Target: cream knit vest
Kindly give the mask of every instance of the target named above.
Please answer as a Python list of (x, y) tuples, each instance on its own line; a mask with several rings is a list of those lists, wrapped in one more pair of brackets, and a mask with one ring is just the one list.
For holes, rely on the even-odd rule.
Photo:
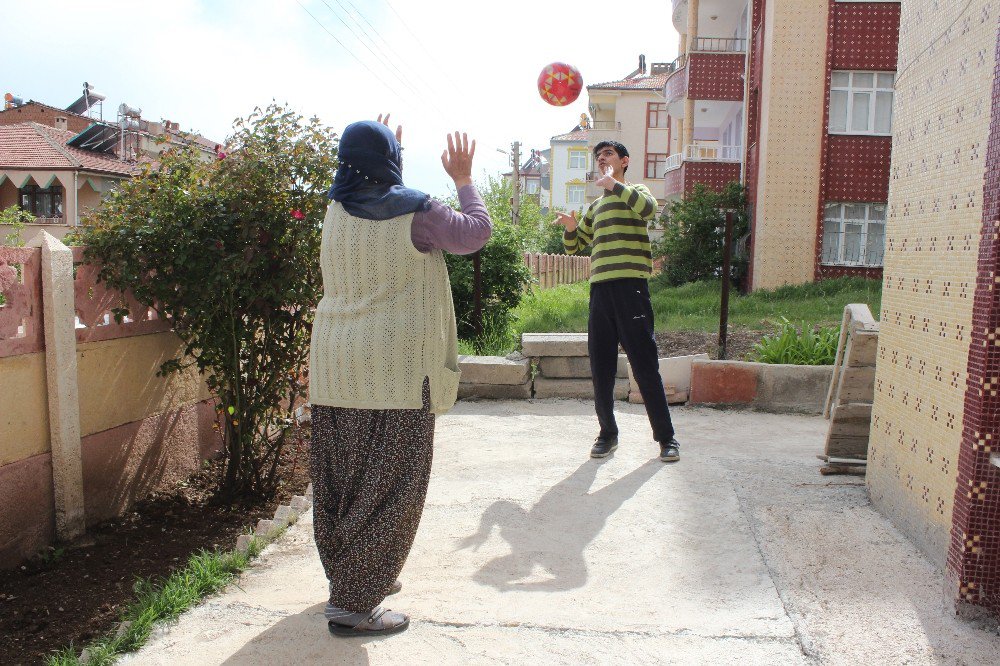
[(441, 250), (421, 253), (411, 244), (412, 213), (382, 221), (357, 218), (346, 212), (340, 204), (332, 201), (325, 216), (320, 257), (325, 294), (317, 307), (311, 338), (309, 383), (311, 404), (366, 409), (421, 409), (423, 378), (429, 377), (431, 410), (436, 414), (449, 410), (456, 401), (459, 378), (455, 316), (447, 268)]

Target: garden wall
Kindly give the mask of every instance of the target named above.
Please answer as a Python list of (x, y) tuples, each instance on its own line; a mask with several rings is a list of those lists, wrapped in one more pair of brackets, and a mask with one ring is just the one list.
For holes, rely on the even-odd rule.
[(121, 305), (121, 298), (96, 284), (94, 267), (80, 265), (83, 248), (67, 248), (50, 236), (43, 236), (36, 248), (0, 248), (0, 291), (5, 301), (0, 311), (0, 567), (16, 564), (59, 538), (72, 539), (86, 527), (124, 512), (134, 501), (153, 490), (185, 478), (220, 447), (214, 428), (214, 413), (205, 383), (193, 369), (165, 378), (155, 376), (161, 363), (175, 356), (182, 346), (168, 324), (131, 299), (125, 300), (131, 315), (119, 325), (109, 311)]

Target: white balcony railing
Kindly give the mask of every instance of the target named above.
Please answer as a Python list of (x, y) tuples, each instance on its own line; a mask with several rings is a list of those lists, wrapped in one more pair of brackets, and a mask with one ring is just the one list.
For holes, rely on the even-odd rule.
[(695, 44), (695, 51), (700, 52), (742, 53), (746, 51), (746, 40), (741, 38), (698, 37)]
[(621, 123), (616, 121), (594, 120), (596, 121), (592, 121), (592, 130), (602, 130), (621, 131)]
[(683, 162), (683, 153), (676, 153), (671, 155), (667, 158), (666, 167), (667, 172), (675, 170), (681, 167)]
[(743, 146), (729, 146), (714, 144), (691, 144), (685, 147), (684, 160), (691, 161), (716, 162), (740, 162), (742, 159)]

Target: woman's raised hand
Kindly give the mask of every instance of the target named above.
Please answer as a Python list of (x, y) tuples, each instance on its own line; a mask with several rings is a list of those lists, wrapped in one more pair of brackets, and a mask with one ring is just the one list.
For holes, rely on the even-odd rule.
[(454, 140), (450, 133), (447, 138), (447, 148), (442, 154), (441, 158), (443, 166), (446, 172), (453, 180), (457, 189), (473, 183), (471, 177), (473, 160), (476, 143), (473, 139), (470, 145), (467, 134), (454, 131)]
[[(379, 114), (377, 121), (388, 127), (391, 113), (385, 113), (383, 121), (383, 114)], [(395, 133), (396, 140), (401, 144), (402, 134), (402, 126), (398, 124)]]

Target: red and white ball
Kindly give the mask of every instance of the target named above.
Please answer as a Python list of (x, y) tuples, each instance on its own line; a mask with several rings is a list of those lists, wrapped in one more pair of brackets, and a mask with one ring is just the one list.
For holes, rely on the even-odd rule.
[(547, 65), (543, 68), (538, 78), (537, 85), (539, 93), (543, 100), (554, 106), (564, 106), (570, 104), (577, 99), (583, 89), (583, 79), (579, 70), (571, 65), (560, 62), (555, 62)]

